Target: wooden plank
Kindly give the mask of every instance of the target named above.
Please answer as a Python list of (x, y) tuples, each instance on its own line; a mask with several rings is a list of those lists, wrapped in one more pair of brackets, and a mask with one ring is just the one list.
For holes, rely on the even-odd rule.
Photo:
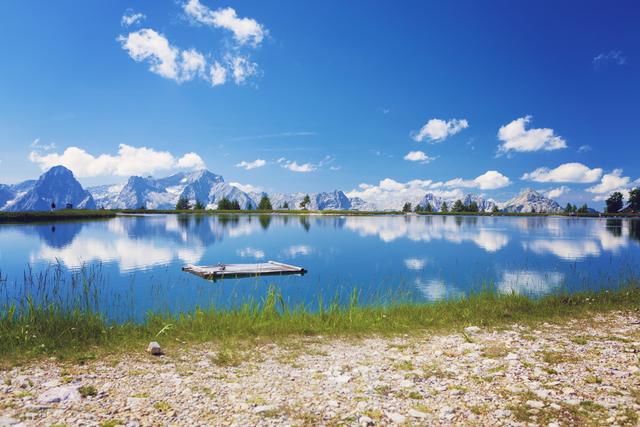
[(182, 270), (199, 276), (208, 279), (212, 279), (228, 277), (253, 277), (265, 275), (281, 275), (298, 274), (302, 275), (306, 273), (306, 269), (299, 267), (273, 261), (269, 261), (266, 263), (244, 264), (221, 264), (213, 266), (207, 266), (185, 265)]

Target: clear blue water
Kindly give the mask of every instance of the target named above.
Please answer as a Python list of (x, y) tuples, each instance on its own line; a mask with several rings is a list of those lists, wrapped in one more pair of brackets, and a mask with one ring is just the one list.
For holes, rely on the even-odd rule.
[[(539, 295), (563, 289), (573, 290), (617, 286), (622, 277), (636, 276), (640, 262), (640, 221), (627, 219), (583, 219), (558, 217), (350, 216), (218, 216), (151, 215), (105, 220), (30, 225), (0, 225), (0, 304), (24, 298), (24, 272), (29, 269), (38, 274), (56, 264), (67, 272), (90, 267), (100, 271), (99, 307), (112, 319), (142, 319), (148, 311), (191, 311), (197, 306), (234, 307), (250, 299), (261, 300), (270, 285), (277, 286), (288, 303), (316, 307), (319, 299), (346, 302), (355, 288), (362, 302), (378, 302), (401, 297), (417, 301), (430, 301), (464, 294), (490, 284), (501, 292), (516, 292)], [(308, 269), (306, 276), (293, 276), (232, 279), (210, 282), (181, 271), (185, 263), (206, 264), (267, 261), (276, 260)]]

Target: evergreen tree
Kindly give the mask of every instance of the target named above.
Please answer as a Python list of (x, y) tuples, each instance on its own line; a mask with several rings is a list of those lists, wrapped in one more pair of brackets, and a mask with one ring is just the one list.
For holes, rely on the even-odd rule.
[(493, 213), (498, 213), (499, 211), (499, 207), (498, 209), (497, 205), (493, 205), (492, 212)]
[(407, 202), (408, 203), (405, 203), (402, 209), (402, 212), (406, 213), (411, 212), (412, 208), (411, 203)]
[(289, 209), (289, 205), (287, 201), (286, 201), (282, 204), (281, 209)]
[(613, 192), (610, 196), (606, 201), (606, 206), (607, 213), (617, 213), (622, 209), (623, 205), (623, 197), (622, 193), (618, 192)]
[(196, 202), (194, 208), (196, 210), (205, 210), (206, 208), (206, 207), (200, 200), (196, 200)]
[(632, 212), (640, 212), (640, 187), (638, 187), (631, 190), (630, 189), (629, 196), (629, 205)]
[(264, 210), (268, 211), (273, 210), (272, 205), (268, 196), (266, 194), (262, 196), (260, 201), (258, 205), (258, 209), (260, 210)]
[(588, 207), (586, 203), (584, 203), (577, 211), (577, 213), (588, 213), (589, 211)]
[(424, 211), (428, 213), (432, 213), (433, 212), (433, 208), (431, 204), (429, 203), (431, 202), (427, 202), (426, 207), (425, 205)]
[(175, 209), (178, 210), (189, 210), (191, 207), (189, 200), (185, 197), (180, 197), (176, 205)]
[(572, 213), (573, 211), (573, 209), (571, 203), (567, 203), (567, 204), (564, 210), (565, 213)]
[(417, 204), (414, 208), (414, 212), (416, 213), (420, 213), (423, 212), (423, 207), (419, 204)]
[(465, 210), (468, 212), (478, 212), (479, 210), (477, 203), (474, 201), (473, 201), (467, 206), (465, 206)]
[(464, 206), (461, 200), (459, 198), (454, 204), (451, 210), (452, 212), (456, 213), (463, 212), (464, 210)]
[(307, 194), (306, 194), (303, 199), (303, 200), (300, 204), (300, 208), (306, 210), (310, 204), (311, 202), (310, 196)]
[[(232, 210), (241, 210), (241, 205), (240, 207), (239, 201), (235, 200), (231, 202), (230, 201), (230, 205), (229, 209)], [(251, 207), (249, 206), (248, 205), (247, 210), (251, 210)]]
[(443, 202), (441, 206), (441, 212), (446, 213), (448, 212), (448, 206), (446, 202)]

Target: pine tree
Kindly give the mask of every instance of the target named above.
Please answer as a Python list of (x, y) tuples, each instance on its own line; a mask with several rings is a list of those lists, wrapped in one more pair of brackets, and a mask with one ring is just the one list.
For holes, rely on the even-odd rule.
[(310, 204), (311, 202), (310, 196), (307, 194), (306, 194), (303, 199), (303, 200), (300, 204), (300, 208), (306, 210)]
[(459, 198), (454, 204), (451, 211), (455, 213), (463, 212), (465, 208), (461, 200)]
[(640, 212), (640, 187), (638, 187), (631, 190), (630, 189), (629, 196), (629, 206), (632, 212)]
[(266, 194), (262, 196), (260, 201), (258, 205), (258, 210), (263, 210), (268, 211), (273, 210), (272, 205), (268, 196)]
[(441, 206), (441, 212), (446, 213), (448, 212), (448, 206), (446, 202), (443, 202)]
[(477, 203), (474, 201), (473, 201), (467, 206), (465, 206), (465, 210), (468, 212), (478, 212), (479, 210)]
[(622, 209), (623, 205), (623, 197), (622, 193), (618, 192), (613, 192), (610, 196), (606, 201), (606, 206), (607, 213), (617, 213)]
[(586, 203), (584, 203), (577, 211), (577, 213), (588, 213), (589, 211), (588, 207)]
[(189, 200), (185, 197), (180, 197), (176, 205), (175, 209), (178, 210), (189, 210), (191, 207)]
[(196, 202), (194, 208), (196, 210), (205, 210), (206, 208), (206, 207), (200, 200), (196, 200)]
[(282, 204), (281, 209), (289, 209), (289, 205), (287, 201), (286, 201)]
[(411, 212), (412, 208), (411, 203), (407, 202), (403, 205), (402, 212), (407, 213)]
[(498, 213), (499, 211), (499, 207), (498, 209), (497, 205), (493, 205), (492, 212), (493, 213)]

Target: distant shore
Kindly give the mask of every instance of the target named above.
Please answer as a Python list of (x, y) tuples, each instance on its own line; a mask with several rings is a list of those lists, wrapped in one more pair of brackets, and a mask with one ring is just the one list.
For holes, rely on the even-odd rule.
[(322, 210), (186, 210), (122, 209), (124, 210), (68, 210), (25, 212), (0, 212), (0, 223), (24, 223), (100, 219), (114, 218), (118, 215), (167, 214), (216, 215), (288, 215), (365, 216), (405, 215), (426, 216), (471, 216), (494, 217), (498, 216), (511, 217), (540, 217), (559, 216), (571, 218), (635, 218), (640, 217), (640, 213), (525, 213), (503, 212), (425, 212), (377, 211)]

